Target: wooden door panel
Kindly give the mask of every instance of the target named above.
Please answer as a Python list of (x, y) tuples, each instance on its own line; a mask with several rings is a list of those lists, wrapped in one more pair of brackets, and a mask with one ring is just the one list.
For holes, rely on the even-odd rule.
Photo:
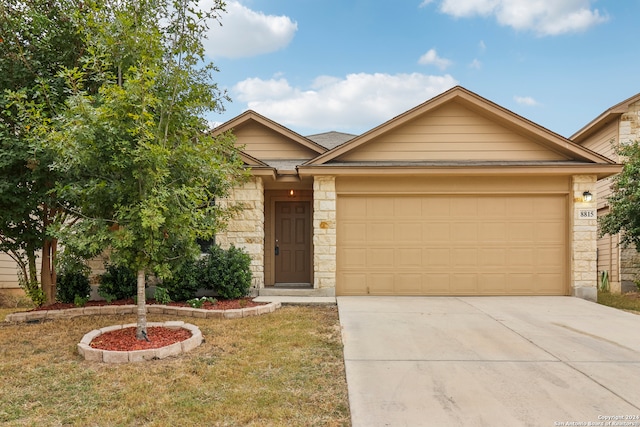
[(275, 283), (310, 283), (311, 272), (310, 267), (310, 261), (311, 235), (310, 230), (311, 218), (309, 202), (275, 202), (276, 216), (275, 239), (276, 243), (275, 258)]

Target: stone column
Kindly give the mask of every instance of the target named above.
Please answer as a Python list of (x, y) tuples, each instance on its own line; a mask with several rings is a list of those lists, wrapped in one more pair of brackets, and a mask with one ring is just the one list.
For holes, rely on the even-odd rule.
[(336, 279), (336, 200), (335, 177), (331, 176), (316, 176), (314, 179), (313, 190), (314, 210), (313, 214), (314, 276), (314, 288), (318, 289), (323, 288), (332, 288), (335, 293)]
[[(596, 187), (597, 175), (574, 175), (572, 179), (572, 207), (570, 225), (571, 251), (571, 295), (593, 301), (597, 301), (597, 285), (598, 281), (597, 272), (597, 198)], [(589, 203), (583, 200), (584, 191), (588, 191), (594, 196)]]
[(252, 287), (256, 289), (264, 288), (264, 185), (261, 177), (253, 177), (241, 187), (233, 189), (229, 198), (229, 203), (240, 204), (244, 208), (228, 221), (226, 230), (216, 234), (216, 241), (222, 248), (227, 248), (232, 244), (247, 251), (251, 257)]

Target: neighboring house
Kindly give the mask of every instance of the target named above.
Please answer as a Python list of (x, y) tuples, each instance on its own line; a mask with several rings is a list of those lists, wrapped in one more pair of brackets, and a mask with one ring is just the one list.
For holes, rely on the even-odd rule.
[[(628, 143), (640, 139), (640, 93), (608, 109), (576, 133), (570, 139), (584, 147), (595, 151), (616, 161), (620, 161), (615, 151), (614, 145)], [(598, 274), (607, 271), (612, 291), (619, 292), (638, 290), (633, 281), (640, 278), (640, 257), (635, 247), (623, 248), (618, 245), (619, 241), (618, 235), (606, 235), (598, 239)], [(605, 215), (609, 209), (607, 199), (611, 193), (611, 178), (606, 178), (599, 181), (597, 185), (598, 197), (597, 207), (599, 216)]]
[(18, 278), (17, 274), (18, 270), (16, 262), (6, 254), (0, 252), (0, 291), (15, 292), (19, 290)]
[(223, 246), (234, 245), (245, 248), (252, 256), (253, 288), (261, 293), (304, 287), (307, 294), (328, 295), (569, 295), (596, 300), (597, 182), (620, 171), (620, 166), (605, 156), (581, 146), (463, 88), (458, 86), (358, 136), (334, 132), (304, 137), (250, 110), (215, 129), (214, 134), (232, 129), (252, 176), (249, 182), (234, 190), (230, 200), (244, 204), (244, 208), (215, 239)]
[(308, 286), (317, 295), (570, 295), (596, 300), (597, 182), (620, 171), (620, 166), (605, 156), (581, 146), (463, 88), (458, 86), (356, 137), (335, 132), (304, 137), (250, 110), (215, 129), (215, 133), (233, 129), (253, 178), (248, 184), (235, 190), (232, 199), (244, 203), (246, 208), (217, 239), (220, 244), (242, 246), (251, 254), (255, 288), (264, 294), (278, 287)]

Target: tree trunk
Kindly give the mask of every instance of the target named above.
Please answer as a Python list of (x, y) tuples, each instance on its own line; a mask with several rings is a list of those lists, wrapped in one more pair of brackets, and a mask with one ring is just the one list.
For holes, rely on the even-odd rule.
[(45, 295), (47, 304), (55, 303), (56, 295), (56, 276), (54, 263), (56, 254), (57, 242), (58, 241), (47, 238), (44, 239), (42, 251), (41, 274), (41, 283), (42, 289)]
[(142, 269), (137, 271), (137, 321), (136, 338), (139, 340), (144, 340), (149, 341), (147, 334), (146, 307), (146, 300), (145, 277), (145, 271)]

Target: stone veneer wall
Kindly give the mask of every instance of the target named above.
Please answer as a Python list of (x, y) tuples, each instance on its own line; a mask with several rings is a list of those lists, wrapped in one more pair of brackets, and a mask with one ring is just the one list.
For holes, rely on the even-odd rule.
[(314, 252), (313, 256), (314, 264), (314, 288), (333, 288), (335, 292), (336, 280), (336, 200), (335, 177), (331, 176), (315, 176), (313, 186), (314, 191), (313, 194), (314, 201), (313, 210), (313, 238)]
[[(575, 175), (572, 180), (572, 208), (570, 225), (571, 247), (571, 295), (593, 301), (597, 301), (597, 218), (581, 219), (578, 212), (583, 209), (589, 209), (596, 213), (597, 201), (596, 185), (597, 175)], [(592, 202), (583, 202), (583, 194), (586, 190), (593, 194)]]
[[(620, 249), (620, 257), (619, 261), (621, 288), (621, 292), (628, 292), (637, 290), (634, 280), (640, 279), (640, 254), (634, 246)], [(619, 141), (623, 144), (632, 142), (640, 139), (640, 101), (630, 105), (626, 113), (621, 116), (619, 124)]]
[(229, 221), (225, 230), (216, 235), (216, 242), (224, 248), (228, 248), (232, 243), (236, 247), (245, 249), (251, 255), (252, 287), (256, 289), (264, 288), (264, 188), (262, 178), (258, 177), (254, 177), (242, 186), (234, 189), (228, 199), (243, 205), (243, 209), (237, 213), (235, 217)]

